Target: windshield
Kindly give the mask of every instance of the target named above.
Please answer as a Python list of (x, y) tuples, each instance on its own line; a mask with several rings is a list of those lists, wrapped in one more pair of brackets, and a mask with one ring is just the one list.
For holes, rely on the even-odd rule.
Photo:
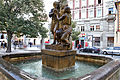
[(106, 49), (108, 50), (113, 50), (113, 47), (109, 47), (109, 48)]

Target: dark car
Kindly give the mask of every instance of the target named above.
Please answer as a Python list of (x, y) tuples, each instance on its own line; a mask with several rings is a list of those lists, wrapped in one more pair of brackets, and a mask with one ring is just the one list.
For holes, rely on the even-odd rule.
[(80, 51), (85, 52), (98, 53), (100, 52), (100, 49), (95, 47), (90, 47), (86, 48), (81, 48)]

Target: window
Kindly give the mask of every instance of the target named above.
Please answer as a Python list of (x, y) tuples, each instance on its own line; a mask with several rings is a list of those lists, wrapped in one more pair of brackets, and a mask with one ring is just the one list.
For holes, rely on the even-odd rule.
[(73, 10), (71, 10), (71, 15), (73, 20)]
[(114, 37), (107, 37), (107, 47), (113, 47), (114, 45)]
[(94, 9), (90, 9), (88, 13), (88, 17), (94, 17)]
[(94, 5), (94, 0), (89, 0), (89, 5)]
[(70, 1), (69, 4), (69, 6), (72, 10), (73, 8), (73, 1)]
[(86, 9), (82, 9), (81, 12), (81, 18), (86, 18)]
[(79, 0), (75, 0), (75, 8), (79, 8)]
[(101, 4), (101, 0), (98, 0), (98, 4)]
[(102, 15), (102, 8), (98, 9), (97, 10), (97, 17), (101, 17)]
[(94, 26), (90, 26), (90, 31), (94, 31)]
[(100, 25), (96, 25), (96, 30), (100, 30)]
[(112, 14), (113, 12), (113, 8), (109, 8), (108, 11), (109, 14)]
[(81, 31), (85, 31), (84, 26), (81, 26)]
[(87, 1), (86, 0), (82, 0), (81, 3), (81, 5), (82, 7), (87, 5)]
[(94, 44), (93, 42), (94, 46), (100, 46), (100, 37), (94, 37)]
[(74, 19), (77, 20), (79, 19), (79, 10), (75, 10), (75, 12)]

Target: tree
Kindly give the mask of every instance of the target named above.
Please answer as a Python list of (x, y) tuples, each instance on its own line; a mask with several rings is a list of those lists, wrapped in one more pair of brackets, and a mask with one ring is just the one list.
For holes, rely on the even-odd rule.
[(76, 22), (71, 21), (73, 22), (71, 23), (72, 29), (72, 40), (78, 40), (79, 38), (79, 36), (77, 36), (81, 33), (80, 32), (79, 30), (76, 30)]
[(11, 43), (12, 35), (14, 34), (18, 34), (20, 33), (24, 35), (29, 35), (31, 37), (36, 37), (38, 34), (38, 32), (43, 35), (46, 33), (46, 29), (43, 26), (43, 22), (47, 19), (47, 15), (44, 13), (43, 4), (42, 0), (0, 0), (0, 30), (5, 30), (7, 32), (8, 40), (7, 38), (8, 42), (8, 45), (6, 53), (7, 52), (11, 52)]

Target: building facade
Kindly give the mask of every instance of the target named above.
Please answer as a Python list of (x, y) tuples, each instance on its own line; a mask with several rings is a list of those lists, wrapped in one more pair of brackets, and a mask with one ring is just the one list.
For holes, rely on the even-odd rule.
[(76, 29), (81, 31), (80, 37), (79, 40), (81, 43), (81, 44), (83, 47), (94, 46), (101, 48), (104, 48), (114, 46), (114, 30), (115, 14), (115, 9), (114, 0), (68, 0), (68, 3), (71, 8), (71, 12), (73, 21), (76, 21), (77, 22), (77, 26)]
[(115, 33), (114, 33), (115, 35), (114, 40), (115, 38), (114, 42), (114, 46), (120, 46), (120, 16), (119, 18), (120, 14), (120, 0), (116, 2), (115, 1), (116, 11), (116, 15), (115, 28)]

